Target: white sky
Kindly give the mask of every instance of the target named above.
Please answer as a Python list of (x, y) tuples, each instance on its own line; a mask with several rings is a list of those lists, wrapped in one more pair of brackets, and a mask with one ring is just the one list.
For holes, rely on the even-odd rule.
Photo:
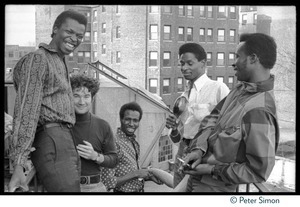
[[(35, 10), (34, 5), (6, 5), (5, 10), (5, 44), (13, 45), (28, 46), (34, 46), (35, 40)], [(296, 18), (296, 6), (261, 6), (260, 11), (267, 15), (272, 17), (272, 19), (285, 18)]]

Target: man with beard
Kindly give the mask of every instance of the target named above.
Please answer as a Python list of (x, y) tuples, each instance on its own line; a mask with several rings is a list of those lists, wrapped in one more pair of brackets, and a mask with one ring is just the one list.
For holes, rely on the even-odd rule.
[(276, 109), (274, 95), (274, 76), (270, 72), (276, 61), (277, 51), (277, 47), (273, 38), (267, 35), (259, 33), (242, 34), (236, 52), (236, 61), (233, 65), (238, 81), (240, 81), (224, 100), (217, 105), (210, 115), (204, 118), (200, 126), (199, 131), (195, 137), (195, 141), (192, 145), (192, 152), (186, 156), (184, 165), (191, 161), (194, 161), (190, 170), (183, 171), (191, 176), (188, 183), (188, 191), (197, 192), (235, 192), (238, 184), (256, 183), (265, 182), (268, 178), (275, 164), (275, 155), (279, 140), (279, 130), (276, 113)]
[(80, 44), (83, 40), (87, 25), (87, 20), (85, 16), (73, 10), (69, 10), (61, 13), (56, 19), (53, 25), (50, 44), (40, 43), (39, 49), (22, 57), (16, 65), (13, 72), (13, 79), (15, 88), (17, 93), (15, 102), (13, 128), (12, 142), (13, 148), (11, 153), (11, 157), (14, 167), (14, 171), (9, 184), (9, 191), (11, 192), (20, 187), (26, 190), (29, 188), (25, 185), (26, 178), (24, 172), (27, 168), (26, 163), (29, 153), (38, 176), (47, 192), (80, 192), (80, 186), (79, 182), (80, 172), (80, 159), (75, 147), (71, 132), (71, 128), (75, 122), (74, 106), (68, 68), (65, 61), (65, 56), (73, 52)]

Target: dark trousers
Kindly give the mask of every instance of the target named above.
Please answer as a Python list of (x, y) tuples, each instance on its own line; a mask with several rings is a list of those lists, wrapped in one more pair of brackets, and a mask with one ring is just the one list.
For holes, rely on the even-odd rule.
[(73, 139), (71, 129), (63, 126), (57, 126), (49, 128), (44, 127), (42, 130), (38, 130), (35, 136), (33, 146), (37, 149), (31, 153), (31, 159), (34, 166), (37, 172), (37, 176), (41, 181), (47, 192), (80, 192), (80, 172), (81, 174), (80, 165), (80, 158), (76, 150)]

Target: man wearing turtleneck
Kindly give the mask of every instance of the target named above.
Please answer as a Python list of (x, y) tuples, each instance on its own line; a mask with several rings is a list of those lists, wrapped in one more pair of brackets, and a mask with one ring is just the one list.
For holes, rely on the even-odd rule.
[(76, 120), (75, 126), (73, 128), (74, 137), (78, 152), (81, 158), (81, 175), (80, 182), (81, 192), (105, 192), (106, 189), (102, 182), (100, 177), (101, 167), (113, 168), (117, 163), (117, 154), (115, 140), (110, 125), (104, 120), (96, 116), (90, 112), (92, 101), (99, 88), (99, 83), (97, 80), (84, 75), (79, 74), (71, 77), (71, 84), (73, 92)]

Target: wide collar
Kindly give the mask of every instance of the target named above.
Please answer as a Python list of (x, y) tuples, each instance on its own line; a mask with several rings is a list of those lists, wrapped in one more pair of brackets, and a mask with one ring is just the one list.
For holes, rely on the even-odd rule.
[(131, 136), (127, 136), (121, 129), (120, 126), (117, 130), (117, 134), (118, 134), (120, 138), (127, 139), (131, 141), (137, 141), (135, 140), (136, 136), (136, 135)]
[(39, 49), (41, 47), (49, 51), (56, 53), (58, 53), (56, 49), (51, 47), (51, 46), (45, 43), (40, 43), (39, 45)]
[(251, 83), (243, 81), (239, 82), (236, 87), (240, 90), (242, 90), (253, 93), (258, 92), (263, 92), (272, 90), (274, 87), (274, 80), (275, 76), (272, 74), (271, 74), (269, 79), (260, 82), (252, 83)]

